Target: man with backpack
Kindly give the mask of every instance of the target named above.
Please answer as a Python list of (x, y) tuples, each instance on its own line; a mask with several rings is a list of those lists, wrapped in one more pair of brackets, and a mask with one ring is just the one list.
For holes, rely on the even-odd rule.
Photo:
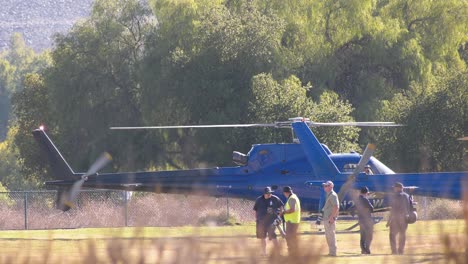
[[(404, 251), (406, 239), (406, 232), (408, 225), (407, 218), (412, 208), (410, 208), (410, 199), (408, 194), (403, 191), (403, 184), (397, 181), (393, 186), (394, 193), (390, 196), (389, 202), (391, 207), (389, 219), (386, 226), (390, 227), (390, 231), (389, 236), (392, 254), (396, 254), (400, 255), (404, 254)], [(398, 246), (397, 243), (397, 236), (399, 236), (398, 241)]]

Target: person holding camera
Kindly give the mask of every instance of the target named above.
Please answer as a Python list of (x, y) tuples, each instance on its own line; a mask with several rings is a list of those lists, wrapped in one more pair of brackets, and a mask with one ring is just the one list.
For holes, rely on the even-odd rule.
[[(403, 184), (397, 181), (393, 186), (394, 193), (390, 196), (389, 202), (391, 207), (389, 218), (386, 226), (390, 227), (389, 232), (389, 236), (392, 254), (397, 254), (401, 255), (404, 254), (404, 251), (406, 239), (406, 232), (408, 225), (407, 216), (411, 209), (410, 206), (410, 199), (408, 194), (403, 191)], [(398, 242), (398, 246), (397, 246), (396, 236), (399, 236)]]
[(263, 194), (256, 199), (253, 209), (256, 213), (256, 237), (261, 240), (261, 245), (262, 253), (265, 257), (266, 253), (266, 238), (268, 234), (269, 240), (273, 241), (275, 248), (278, 248), (277, 236), (275, 232), (276, 227), (274, 224), (275, 219), (277, 219), (278, 215), (282, 210), (284, 205), (280, 198), (274, 195), (272, 189), (269, 187), (265, 187)]

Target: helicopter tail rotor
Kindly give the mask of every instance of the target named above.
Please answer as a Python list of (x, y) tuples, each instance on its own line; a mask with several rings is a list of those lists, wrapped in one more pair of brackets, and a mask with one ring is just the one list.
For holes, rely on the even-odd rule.
[(75, 207), (75, 203), (78, 195), (85, 181), (87, 181), (88, 177), (97, 173), (101, 169), (105, 167), (112, 159), (111, 155), (105, 151), (91, 166), (87, 172), (81, 176), (81, 178), (73, 183), (71, 186), (66, 188), (59, 191), (57, 206), (60, 210), (64, 211), (68, 211), (70, 209)]

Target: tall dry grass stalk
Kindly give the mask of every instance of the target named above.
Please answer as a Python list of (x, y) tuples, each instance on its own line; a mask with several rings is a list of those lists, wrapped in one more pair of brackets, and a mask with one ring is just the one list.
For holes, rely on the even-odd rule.
[(129, 239), (112, 239), (106, 242), (90, 240), (80, 245), (80, 256), (64, 256), (60, 258), (54, 257), (49, 253), (53, 251), (55, 242), (51, 242), (45, 249), (42, 256), (34, 257), (27, 254), (28, 250), (27, 246), (18, 254), (0, 257), (1, 262), (6, 264), (27, 263), (146, 263), (181, 263), (185, 264), (208, 263), (271, 263), (275, 264), (294, 263), (314, 264), (321, 262), (320, 247), (311, 247), (314, 243), (313, 239), (305, 240), (297, 255), (288, 255), (284, 244), (278, 248), (272, 248), (268, 256), (261, 256), (258, 246), (244, 238), (222, 240), (203, 237), (184, 237), (186, 238), (156, 239), (143, 239), (139, 238)]
[[(281, 238), (282, 247), (273, 250), (269, 245), (270, 253), (267, 257), (260, 256), (259, 241), (252, 236), (248, 237), (213, 237), (199, 236), (174, 238), (145, 238), (137, 228), (132, 238), (110, 238), (63, 241), (51, 239), (37, 247), (33, 239), (26, 239), (16, 251), (5, 253), (0, 250), (0, 263), (185, 263), (332, 263), (334, 259), (322, 256), (327, 251), (323, 236), (301, 236), (300, 255), (289, 256), (284, 242)], [(143, 226), (162, 223), (168, 226), (182, 225), (187, 222), (191, 225), (199, 225), (200, 219), (212, 221), (225, 221), (225, 201), (208, 198), (196, 198), (181, 196), (168, 196), (163, 198), (159, 196), (147, 195), (132, 199), (130, 207), (134, 218), (132, 224)], [(63, 213), (50, 206), (43, 206), (39, 203), (31, 203), (28, 213), (31, 228), (81, 227), (96, 226), (120, 226), (124, 224), (122, 216), (124, 208), (121, 202), (111, 199), (82, 199), (79, 209)], [(427, 259), (436, 258), (442, 263), (468, 263), (468, 257), (465, 252), (468, 247), (468, 229), (464, 234), (440, 235), (435, 232), (430, 235), (440, 236), (440, 243), (433, 243), (422, 238), (434, 238), (427, 235), (428, 229), (419, 228), (421, 233), (410, 237), (407, 241), (407, 251), (403, 257), (406, 262), (413, 263), (421, 262), (421, 255)], [(395, 256), (391, 256), (388, 241), (388, 229), (381, 223), (378, 227), (373, 245), (377, 252), (376, 257), (380, 254), (380, 259), (375, 263), (395, 263)], [(23, 228), (23, 212), (20, 206), (0, 205), (0, 227), (11, 226), (20, 222), (18, 230)], [(344, 263), (343, 258), (350, 257), (360, 258), (358, 236), (350, 234), (346, 235), (338, 234), (339, 244), (347, 252), (338, 252), (341, 257), (339, 263)], [(237, 211), (231, 209), (230, 214), (236, 217), (253, 217), (252, 208), (250, 204)], [(55, 253), (64, 244), (79, 248), (79, 256)], [(468, 192), (463, 203), (465, 227), (468, 223)], [(439, 249), (438, 253), (423, 251), (435, 245)], [(422, 226), (431, 224), (421, 221), (411, 227)], [(444, 254), (440, 253), (443, 246)]]
[(442, 239), (445, 251), (445, 257), (446, 263), (464, 264), (468, 263), (468, 185), (467, 181), (462, 183), (463, 193), (463, 213), (465, 225), (464, 235), (460, 237), (456, 237), (448, 235), (444, 235), (441, 239)]

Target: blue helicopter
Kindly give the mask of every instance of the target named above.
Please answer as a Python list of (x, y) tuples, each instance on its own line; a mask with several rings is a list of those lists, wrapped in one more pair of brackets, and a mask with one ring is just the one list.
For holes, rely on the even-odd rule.
[(130, 172), (118, 173), (98, 173), (112, 158), (106, 153), (101, 155), (86, 173), (76, 173), (68, 164), (43, 128), (34, 130), (33, 134), (45, 155), (49, 158), (51, 170), (58, 180), (45, 182), (46, 187), (58, 190), (57, 208), (66, 211), (73, 207), (80, 190), (84, 188), (90, 188), (184, 194), (205, 195), (220, 197), (230, 197), (254, 200), (262, 193), (264, 186), (269, 186), (279, 194), (284, 186), (290, 186), (300, 198), (303, 210), (316, 213), (322, 208), (325, 198), (322, 183), (329, 180), (333, 181), (340, 200), (340, 214), (353, 211), (355, 191), (366, 185), (374, 194), (370, 199), (377, 211), (389, 210), (385, 193), (391, 192), (391, 186), (396, 182), (404, 183), (407, 192), (418, 195), (443, 198), (460, 199), (463, 193), (462, 187), (468, 180), (468, 172), (410, 173), (395, 173), (372, 155), (376, 145), (369, 144), (362, 155), (354, 152), (336, 154), (331, 152), (327, 146), (320, 143), (310, 128), (320, 126), (400, 126), (391, 122), (369, 122), (321, 123), (313, 122), (306, 118), (298, 117), (287, 121), (268, 124), (201, 125), (193, 126), (118, 127), (110, 129), (155, 129), (178, 128), (235, 127), (259, 127), (290, 128), (295, 136), (292, 143), (255, 144), (247, 154), (233, 151), (233, 160), (238, 166), (168, 171)]

